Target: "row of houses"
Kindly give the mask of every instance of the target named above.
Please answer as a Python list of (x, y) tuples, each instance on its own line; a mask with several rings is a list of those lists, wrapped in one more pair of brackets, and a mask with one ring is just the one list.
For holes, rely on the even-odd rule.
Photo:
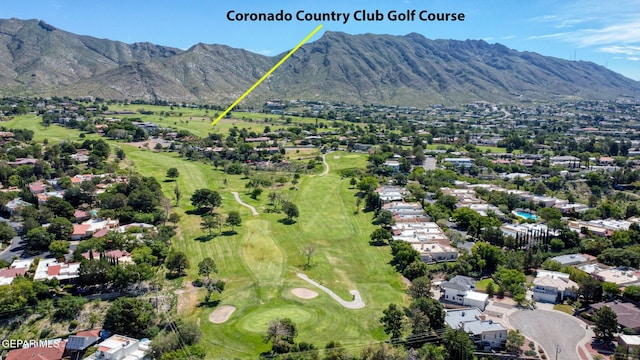
[[(82, 331), (70, 336), (66, 339), (50, 339), (27, 342), (15, 342), (20, 347), (9, 350), (4, 360), (24, 360), (28, 359), (45, 360), (80, 359), (103, 360), (134, 360), (153, 359), (150, 347), (150, 342), (147, 338), (141, 340), (117, 334), (109, 336), (107, 331), (97, 329), (97, 330)], [(95, 350), (91, 355), (83, 357), (92, 346)], [(11, 346), (14, 342), (10, 340), (4, 340)]]

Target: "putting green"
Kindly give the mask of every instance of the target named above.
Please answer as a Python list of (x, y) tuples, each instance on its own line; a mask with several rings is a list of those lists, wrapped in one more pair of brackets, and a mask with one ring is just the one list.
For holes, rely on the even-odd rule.
[(290, 318), (296, 325), (298, 329), (310, 326), (319, 320), (318, 314), (316, 312), (313, 308), (294, 305), (282, 305), (275, 308), (270, 308), (262, 309), (258, 307), (250, 311), (247, 315), (243, 316), (239, 323), (239, 327), (249, 332), (263, 334), (265, 334), (269, 323), (270, 322), (277, 318)]

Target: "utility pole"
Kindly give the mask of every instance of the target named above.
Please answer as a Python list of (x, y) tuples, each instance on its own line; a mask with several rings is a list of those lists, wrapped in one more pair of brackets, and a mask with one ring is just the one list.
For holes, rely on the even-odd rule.
[(558, 344), (555, 344), (556, 348), (556, 353), (555, 360), (559, 359), (558, 358), (558, 355), (561, 351), (561, 349)]

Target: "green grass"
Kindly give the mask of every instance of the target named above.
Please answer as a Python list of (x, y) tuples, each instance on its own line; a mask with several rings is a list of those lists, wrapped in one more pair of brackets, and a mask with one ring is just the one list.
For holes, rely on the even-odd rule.
[(487, 286), (488, 288), (489, 283), (493, 283), (495, 291), (497, 291), (498, 287), (498, 285), (490, 278), (486, 278), (488, 279), (479, 280), (481, 281), (476, 282), (476, 289), (479, 291), (486, 292)]
[[(367, 155), (342, 152), (329, 153), (327, 159), (331, 170), (327, 176), (302, 175), (296, 190), (290, 190), (290, 184), (280, 188), (267, 189), (256, 201), (246, 194), (245, 178), (225, 174), (204, 163), (188, 161), (173, 153), (153, 151), (115, 142), (109, 142), (122, 148), (131, 167), (143, 175), (157, 178), (166, 197), (173, 201), (174, 186), (178, 185), (183, 197), (173, 211), (182, 216), (173, 247), (186, 253), (191, 263), (183, 284), (197, 278), (197, 263), (205, 257), (213, 257), (219, 269), (218, 277), (227, 281), (225, 291), (217, 298), (221, 304), (234, 305), (236, 310), (225, 324), (213, 324), (207, 319), (214, 308), (193, 306), (180, 316), (198, 320), (204, 333), (202, 344), (211, 358), (253, 358), (270, 347), (261, 340), (268, 322), (277, 317), (289, 317), (298, 325), (299, 335), (296, 341), (308, 341), (320, 347), (336, 339), (356, 353), (366, 344), (386, 339), (379, 320), (389, 303), (408, 304), (401, 278), (389, 264), (391, 257), (388, 247), (373, 247), (368, 244), (369, 235), (376, 228), (371, 223), (371, 213), (356, 212), (355, 190), (349, 188), (349, 179), (340, 179), (337, 169), (365, 167)], [(200, 229), (200, 216), (187, 214), (192, 209), (189, 198), (196, 189), (205, 187), (219, 191), (222, 197), (221, 212), (239, 210), (244, 221), (235, 234), (216, 237), (203, 242), (204, 231)], [(317, 247), (310, 269), (304, 271), (309, 277), (328, 287), (345, 299), (350, 299), (349, 290), (357, 289), (363, 297), (365, 308), (356, 310), (345, 309), (326, 294), (318, 290), (320, 296), (307, 300), (299, 299), (290, 292), (295, 287), (313, 287), (296, 276), (306, 262), (300, 252), (301, 246), (313, 242)], [(36, 133), (35, 138), (53, 141), (78, 140), (79, 132), (54, 125), (44, 129), (39, 124), (39, 118), (17, 118), (1, 125), (33, 129)], [(285, 215), (266, 212), (269, 208), (267, 196), (272, 190), (287, 193), (299, 208), (300, 216), (294, 224), (287, 225), (280, 222)], [(245, 202), (256, 207), (261, 215), (253, 217), (247, 208), (239, 206), (230, 191), (237, 191)], [(171, 167), (177, 168), (180, 174), (176, 181), (166, 182), (166, 171)], [(302, 152), (287, 154), (293, 159), (310, 156)], [(189, 128), (196, 126), (190, 121)]]

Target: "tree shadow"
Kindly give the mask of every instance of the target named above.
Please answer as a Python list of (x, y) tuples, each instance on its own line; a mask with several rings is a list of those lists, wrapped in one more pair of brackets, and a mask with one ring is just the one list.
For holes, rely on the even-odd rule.
[(203, 236), (196, 237), (195, 240), (201, 242), (207, 242), (215, 238), (215, 235), (201, 235)]
[(203, 208), (187, 210), (185, 213), (191, 215), (197, 215), (201, 216), (207, 214), (209, 211), (209, 209), (203, 207)]
[(278, 222), (283, 224), (286, 225), (291, 225), (296, 223), (296, 221), (292, 219), (286, 218), (278, 220)]
[(237, 233), (237, 231), (233, 230), (227, 230), (220, 233), (222, 234), (220, 235), (225, 236), (229, 236), (236, 235)]
[(165, 274), (165, 278), (168, 280), (174, 280), (185, 275), (184, 273), (178, 273), (168, 272)]
[(202, 308), (204, 307), (209, 308), (216, 307), (220, 304), (221, 300), (219, 299), (215, 300), (211, 300), (208, 302), (203, 301), (198, 304), (198, 307)]

